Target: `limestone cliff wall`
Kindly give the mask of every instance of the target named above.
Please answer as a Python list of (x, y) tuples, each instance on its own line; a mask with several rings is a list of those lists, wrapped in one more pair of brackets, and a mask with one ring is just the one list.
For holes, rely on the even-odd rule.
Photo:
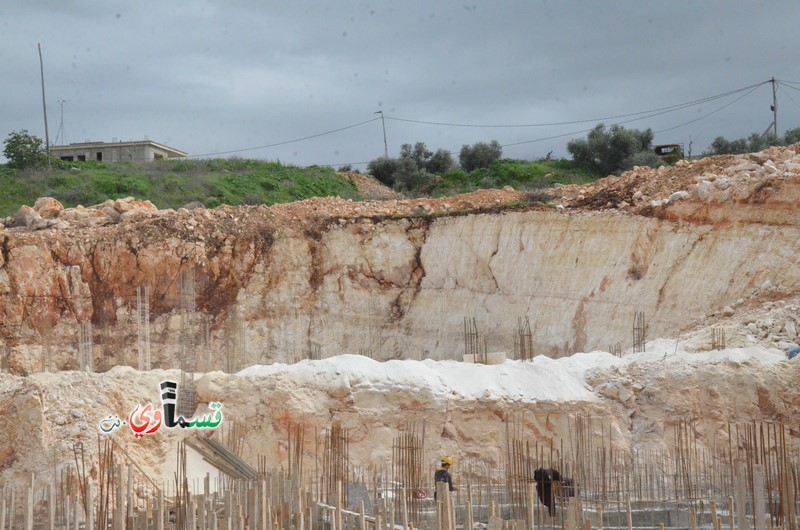
[[(35, 232), (0, 232), (0, 319), (4, 345), (3, 368), (18, 373), (77, 368), (79, 324), (92, 322), (94, 369), (100, 372), (118, 364), (137, 365), (137, 287), (150, 287), (151, 350), (154, 367), (177, 367), (189, 348), (196, 348), (196, 370), (235, 368), (254, 362), (290, 362), (307, 356), (362, 352), (377, 358), (459, 358), (464, 351), (464, 317), (474, 318), (489, 350), (512, 351), (519, 318), (529, 318), (535, 352), (554, 356), (609, 347), (615, 343), (630, 348), (634, 311), (644, 311), (648, 337), (677, 336), (714, 313), (731, 313), (753, 301), (785, 297), (800, 292), (800, 229), (797, 224), (703, 221), (685, 202), (651, 217), (614, 211), (588, 212), (541, 208), (460, 215), (428, 215), (393, 218), (369, 216), (320, 217), (289, 223), (276, 221), (265, 207), (185, 213), (88, 230), (46, 230)], [(190, 297), (180, 283), (181, 271), (193, 270), (196, 295)], [(183, 312), (194, 304), (197, 318), (188, 324)], [(237, 350), (241, 358), (229, 360)]]

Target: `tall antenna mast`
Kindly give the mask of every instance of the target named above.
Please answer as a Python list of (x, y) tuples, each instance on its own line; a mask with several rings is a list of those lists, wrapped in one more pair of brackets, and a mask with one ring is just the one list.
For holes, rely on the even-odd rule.
[[(63, 99), (59, 99), (58, 102), (60, 105), (60, 123), (59, 127), (55, 141), (56, 145), (62, 145), (66, 145), (67, 142), (66, 137), (64, 126), (63, 114), (63, 110), (64, 104), (67, 100)], [(59, 135), (61, 138), (61, 143), (59, 144)]]
[(39, 55), (40, 62), (41, 84), (42, 91), (43, 109), (44, 116), (45, 134), (46, 150), (48, 167), (51, 167), (50, 153), (49, 138), (46, 107), (45, 90), (44, 82), (43, 63), (42, 56), (41, 47), (40, 43), (37, 43)]

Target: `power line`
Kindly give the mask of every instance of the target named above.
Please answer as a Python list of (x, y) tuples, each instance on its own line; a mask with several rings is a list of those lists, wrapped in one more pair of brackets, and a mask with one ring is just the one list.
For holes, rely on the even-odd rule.
[(365, 165), (370, 163), (370, 161), (362, 161), (358, 162), (341, 162), (321, 164), (322, 163), (314, 165), (326, 167), (343, 166), (350, 166)]
[[(669, 131), (703, 119), (735, 103), (748, 95), (764, 84), (770, 83), (770, 80), (744, 88), (748, 90), (745, 94), (723, 106), (709, 113), (685, 123), (666, 129), (655, 131), (659, 133)], [(541, 141), (559, 138), (590, 132), (593, 129), (586, 129), (582, 130), (552, 136), (502, 145), (502, 147), (508, 147)], [(674, 110), (662, 110), (644, 116), (616, 122), (611, 125), (619, 125), (649, 118), (665, 114)], [(738, 89), (725, 94), (730, 95), (740, 92), (745, 89)], [(712, 101), (720, 98), (716, 97), (704, 98), (704, 101)], [(681, 110), (692, 105), (687, 105), (677, 110)], [(668, 107), (664, 109), (669, 109), (673, 107)]]
[[(382, 115), (378, 117), (335, 129), (299, 138), (258, 146), (222, 151), (188, 155), (187, 158), (198, 158), (230, 154), (252, 151), (296, 143), (336, 133), (370, 123), (379, 119), (388, 119), (401, 122), (441, 126), (477, 128), (523, 128), (555, 126), (604, 121), (637, 116), (633, 119), (621, 121), (615, 124), (628, 123), (680, 110), (726, 97), (745, 91), (749, 94), (756, 88), (771, 81), (766, 81), (718, 94), (691, 101), (663, 107), (612, 116), (570, 121), (530, 124), (466, 124), (423, 121)], [(587, 132), (593, 129), (588, 129), (502, 145), (507, 147), (570, 136)], [(360, 165), (366, 162), (353, 162), (339, 165)], [(316, 165), (330, 166), (338, 164), (318, 164)], [(452, 155), (453, 151), (447, 151)], [(738, 101), (741, 97), (733, 101)]]
[[(793, 103), (800, 108), (800, 104), (799, 104), (792, 98), (790, 94), (786, 92), (782, 94), (784, 95)], [(792, 88), (792, 89), (800, 91), (800, 88), (791, 87), (786, 85), (784, 85), (779, 82), (779, 86), (784, 87)]]
[(189, 155), (185, 158), (194, 158), (212, 156), (250, 151), (274, 147), (280, 146), (316, 138), (353, 128), (382, 119), (378, 117), (336, 129), (323, 132), (295, 139), (259, 146), (218, 152)]
[[(751, 93), (760, 86), (773, 82), (769, 80), (733, 90), (687, 102), (637, 112), (587, 119), (546, 123), (524, 124), (474, 124), (435, 122), (387, 116), (385, 118), (396, 121), (426, 125), (454, 127), (483, 128), (524, 128), (556, 126), (615, 120), (620, 120), (611, 125), (618, 125), (646, 119), (691, 107), (744, 92), (744, 94), (727, 104), (707, 114), (676, 126), (660, 130), (655, 132), (666, 132), (698, 121), (734, 104)], [(321, 137), (364, 125), (384, 118), (383, 113), (380, 116), (342, 127), (294, 139), (257, 146), (222, 151), (188, 155), (184, 158), (199, 158), (253, 151), (286, 145)], [(502, 144), (501, 147), (509, 147), (581, 134), (591, 131), (591, 128), (517, 142)], [(369, 162), (345, 162), (332, 164), (316, 164), (321, 166), (348, 165), (363, 165)], [(776, 81), (780, 85), (800, 91), (800, 88), (791, 86), (792, 81)], [(453, 151), (445, 151), (453, 155)]]
[(732, 105), (745, 97), (749, 95), (759, 87), (755, 87), (743, 95), (728, 103), (710, 112), (699, 117), (684, 123), (668, 128), (654, 132), (659, 133), (670, 131), (684, 126), (706, 118)]
[(736, 94), (743, 91), (754, 89), (765, 84), (770, 83), (770, 81), (765, 81), (756, 84), (696, 100), (659, 108), (618, 115), (587, 119), (558, 122), (527, 124), (467, 124), (440, 122), (434, 122), (401, 118), (389, 116), (385, 117), (391, 120), (418, 124), (442, 126), (473, 128), (524, 128), (569, 125), (582, 123), (597, 122), (612, 120), (645, 114), (649, 114), (653, 116), (665, 113), (679, 110)]
[(800, 87), (795, 87), (789, 84), (786, 84), (786, 82), (783, 82), (779, 81), (778, 84), (780, 86), (791, 89), (796, 90), (800, 90)]
[[(765, 81), (746, 87), (730, 91), (720, 95), (712, 96), (691, 102), (652, 110), (626, 114), (619, 117), (639, 116), (629, 119), (616, 122), (610, 125), (621, 125), (665, 114), (699, 104), (703, 102), (708, 102), (735, 94), (746, 90), (746, 93), (726, 104), (708, 113), (687, 122), (665, 129), (654, 131), (658, 133), (667, 132), (704, 119), (732, 105), (751, 94), (758, 88), (772, 81)], [(555, 135), (505, 144), (500, 144), (503, 148), (572, 136), (590, 132), (594, 128), (589, 128)], [(612, 117), (593, 120), (581, 120), (570, 122), (562, 122), (556, 125), (601, 121)], [(408, 121), (416, 123), (435, 124), (434, 122), (416, 122), (412, 120), (403, 120), (386, 116), (388, 120), (393, 119), (397, 121)], [(477, 127), (529, 127), (520, 125), (514, 126), (497, 126), (473, 126)], [(452, 156), (456, 154), (452, 151), (446, 150)], [(643, 117), (638, 115), (651, 112)], [(362, 163), (352, 163), (349, 165), (354, 165)], [(528, 125), (531, 127), (540, 125)]]

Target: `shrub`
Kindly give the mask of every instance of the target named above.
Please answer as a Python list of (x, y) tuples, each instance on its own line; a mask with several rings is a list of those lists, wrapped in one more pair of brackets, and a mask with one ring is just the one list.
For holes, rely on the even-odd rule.
[(800, 128), (796, 128), (787, 131), (784, 136), (785, 145), (791, 145), (800, 142)]
[(721, 136), (717, 137), (710, 145), (708, 150), (703, 153), (707, 155), (741, 154), (746, 153), (760, 151), (772, 146), (781, 145), (789, 145), (800, 142), (800, 128), (796, 128), (787, 131), (782, 137), (777, 137), (771, 133), (763, 134), (753, 133), (748, 137), (729, 141), (725, 138)]
[(21, 169), (29, 167), (38, 167), (44, 165), (47, 159), (46, 153), (42, 146), (42, 141), (39, 137), (29, 134), (27, 130), (24, 129), (10, 133), (4, 141), (4, 147), (3, 154), (8, 160), (8, 165), (14, 168)]
[(395, 179), (395, 176), (400, 166), (399, 160), (386, 157), (381, 157), (369, 162), (367, 168), (368, 173), (370, 174), (386, 186), (393, 187)]
[(414, 161), (410, 159), (401, 159), (398, 170), (395, 175), (394, 189), (405, 191), (427, 192), (432, 184), (434, 175), (428, 172), (424, 169), (419, 169)]

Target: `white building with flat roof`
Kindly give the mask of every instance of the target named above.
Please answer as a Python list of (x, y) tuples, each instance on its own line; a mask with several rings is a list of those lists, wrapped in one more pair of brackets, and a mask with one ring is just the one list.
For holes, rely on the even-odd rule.
[(51, 156), (67, 161), (92, 161), (115, 162), (147, 162), (155, 160), (188, 156), (187, 153), (171, 147), (148, 140), (137, 141), (103, 142), (92, 142), (72, 143), (68, 145), (50, 147)]

